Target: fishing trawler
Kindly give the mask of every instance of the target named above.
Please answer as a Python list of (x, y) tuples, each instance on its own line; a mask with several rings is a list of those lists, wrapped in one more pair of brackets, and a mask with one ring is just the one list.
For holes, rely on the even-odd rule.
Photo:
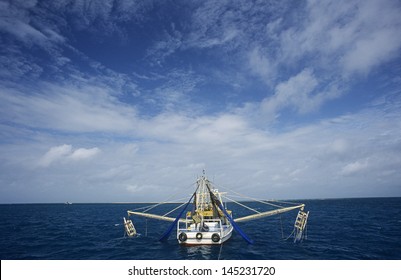
[[(163, 215), (151, 214), (148, 211), (164, 203), (153, 205), (140, 212), (128, 210), (128, 217), (137, 216), (153, 219), (172, 222), (172, 223), (159, 240), (164, 241), (168, 239), (174, 229), (176, 228), (176, 237), (179, 244), (186, 245), (208, 245), (221, 244), (231, 238), (234, 229), (246, 241), (251, 244), (254, 242), (240, 229), (237, 223), (258, 219), (287, 212), (296, 209), (300, 209), (298, 213), (292, 234), (294, 237), (294, 242), (300, 241), (305, 237), (304, 232), (306, 228), (307, 220), (309, 212), (303, 212), (305, 204), (297, 204), (292, 206), (286, 207), (265, 201), (255, 200), (261, 203), (276, 207), (277, 209), (261, 212), (251, 208), (224, 195), (226, 199), (255, 212), (255, 214), (245, 216), (234, 219), (232, 211), (227, 208), (223, 201), (223, 196), (226, 192), (220, 192), (208, 179), (203, 171), (203, 175), (198, 178), (196, 182), (196, 190), (188, 201)], [(125, 232), (129, 236), (136, 236), (136, 231), (131, 219), (124, 219)], [(176, 218), (170, 217), (168, 215), (181, 208), (183, 207)], [(192, 202), (192, 210), (185, 212), (188, 207)], [(248, 196), (244, 198), (250, 199)], [(185, 218), (181, 218), (185, 214)]]
[(232, 216), (232, 212), (224, 207), (221, 195), (218, 190), (213, 187), (205, 176), (203, 176), (197, 180), (197, 190), (194, 196), (194, 203), (193, 210), (186, 213), (186, 219), (183, 221), (178, 220), (177, 233), (177, 238), (180, 244), (194, 245), (215, 244), (221, 244), (231, 237), (233, 229)]

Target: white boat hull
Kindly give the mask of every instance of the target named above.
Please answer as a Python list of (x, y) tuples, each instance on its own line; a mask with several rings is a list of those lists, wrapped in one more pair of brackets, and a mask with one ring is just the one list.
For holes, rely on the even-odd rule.
[(229, 239), (232, 234), (233, 228), (231, 225), (224, 227), (222, 231), (203, 231), (185, 230), (181, 230), (177, 232), (177, 239), (180, 245), (218, 245), (223, 243)]

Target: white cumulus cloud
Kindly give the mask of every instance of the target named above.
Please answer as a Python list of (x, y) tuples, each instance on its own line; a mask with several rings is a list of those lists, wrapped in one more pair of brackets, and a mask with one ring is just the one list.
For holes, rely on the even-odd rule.
[(84, 148), (79, 148), (75, 150), (73, 149), (72, 145), (63, 144), (63, 145), (53, 147), (48, 150), (40, 159), (38, 164), (43, 167), (47, 167), (56, 162), (64, 160), (68, 161), (72, 160), (76, 161), (88, 159), (94, 156), (100, 152), (100, 149), (96, 147), (88, 149)]

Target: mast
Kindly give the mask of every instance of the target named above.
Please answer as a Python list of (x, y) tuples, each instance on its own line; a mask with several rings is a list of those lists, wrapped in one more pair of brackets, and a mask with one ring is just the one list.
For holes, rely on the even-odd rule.
[(198, 189), (196, 193), (196, 200), (195, 198), (196, 204), (196, 210), (199, 212), (209, 210), (211, 202), (209, 191), (208, 187), (211, 188), (211, 185), (209, 181), (204, 174), (197, 180)]

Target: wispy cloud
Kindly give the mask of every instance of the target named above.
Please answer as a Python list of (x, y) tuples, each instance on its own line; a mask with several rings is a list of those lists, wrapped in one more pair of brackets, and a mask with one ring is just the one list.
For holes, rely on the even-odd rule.
[(27, 1), (24, 3), (17, 1), (16, 2), (6, 3), (2, 2), (1, 4), (2, 8), (0, 14), (1, 14), (0, 23), (0, 30), (10, 34), (20, 42), (29, 46), (32, 45), (37, 45), (46, 49), (52, 48), (53, 44), (65, 43), (65, 37), (60, 34), (55, 24), (44, 24), (44, 22), (33, 17), (31, 12), (37, 9), (37, 1)]
[(352, 175), (362, 171), (368, 167), (368, 163), (366, 161), (362, 162), (361, 161), (358, 161), (350, 163), (343, 167), (341, 173), (345, 175)]
[(266, 98), (261, 102), (261, 109), (263, 113), (273, 116), (282, 109), (289, 107), (294, 109), (299, 113), (305, 114), (319, 109), (321, 105), (331, 99), (335, 99), (342, 94), (336, 87), (332, 85), (327, 89), (322, 90), (317, 79), (311, 69), (305, 69), (287, 81), (280, 83), (276, 86), (274, 96)]
[(274, 80), (277, 73), (277, 65), (274, 64), (277, 62), (271, 60), (267, 57), (262, 54), (261, 53), (259, 48), (254, 48), (249, 54), (249, 68), (265, 82), (269, 85), (272, 85)]
[(95, 147), (96, 148), (84, 149), (86, 148), (81, 148), (74, 150), (70, 156), (71, 159), (76, 160), (83, 160), (91, 158), (100, 152), (99, 148)]
[(51, 148), (39, 161), (39, 164), (42, 166), (49, 166), (51, 163), (64, 157), (71, 154), (72, 147), (70, 146), (72, 145), (61, 145), (63, 146), (59, 146)]
[(74, 150), (71, 145), (64, 144), (62, 145), (50, 148), (39, 160), (39, 166), (47, 167), (52, 164), (58, 161), (69, 161), (73, 160), (74, 161), (85, 160), (93, 157), (101, 151), (98, 147), (88, 149), (84, 148), (79, 148)]
[(298, 62), (306, 56), (319, 68), (340, 71), (347, 75), (362, 72), (367, 73), (381, 63), (387, 61), (396, 55), (395, 50), (399, 49), (401, 45), (398, 32), (401, 21), (397, 15), (401, 8), (395, 1), (388, 1), (384, 3), (380, 1), (340, 1), (332, 2), (308, 1), (304, 16), (300, 17), (296, 25), (286, 28), (282, 21), (283, 29), (279, 32), (278, 43), (283, 55), (279, 59), (281, 64), (288, 65)]
[(182, 39), (182, 35), (180, 31), (176, 30), (175, 25), (171, 23), (171, 27), (165, 31), (161, 39), (148, 49), (146, 58), (150, 59), (154, 63), (157, 65), (161, 65), (164, 61), (164, 59), (172, 54), (180, 48), (183, 44)]
[(78, 131), (82, 132), (107, 131), (126, 131), (130, 130), (135, 119), (135, 109), (120, 103), (103, 88), (95, 86), (86, 86), (82, 88), (72, 87), (62, 87), (54, 85), (45, 85), (39, 92), (28, 95), (15, 91), (3, 89), (0, 93), (2, 112), (2, 119), (13, 119), (13, 122), (33, 128), (46, 129), (56, 129), (60, 131)]

